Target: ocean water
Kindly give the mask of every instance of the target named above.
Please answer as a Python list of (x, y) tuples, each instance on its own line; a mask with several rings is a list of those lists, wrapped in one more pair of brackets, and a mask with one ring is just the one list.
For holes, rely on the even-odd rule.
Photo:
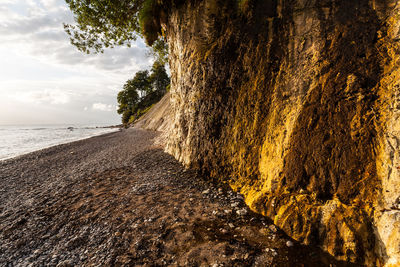
[(31, 152), (52, 146), (88, 138), (94, 136), (117, 131), (120, 129), (116, 128), (103, 128), (107, 125), (47, 125), (25, 126), (0, 126), (0, 160), (8, 159), (14, 157)]

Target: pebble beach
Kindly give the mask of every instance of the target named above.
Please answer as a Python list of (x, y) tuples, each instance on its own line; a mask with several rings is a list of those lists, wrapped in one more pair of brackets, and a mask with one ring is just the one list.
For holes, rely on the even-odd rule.
[(289, 238), (269, 220), (249, 210), (240, 194), (232, 191), (226, 186), (212, 183), (192, 170), (186, 169), (172, 157), (164, 152), (162, 146), (157, 142), (158, 132), (131, 128), (120, 131), (45, 149), (0, 162), (0, 266), (215, 266), (356, 266), (337, 261), (316, 247), (304, 246)]

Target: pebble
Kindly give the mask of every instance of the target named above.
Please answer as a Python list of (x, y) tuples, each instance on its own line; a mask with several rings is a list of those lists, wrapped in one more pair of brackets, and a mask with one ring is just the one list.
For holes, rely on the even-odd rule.
[(286, 246), (289, 247), (293, 247), (294, 245), (294, 243), (293, 242), (289, 240), (289, 241), (286, 242)]
[(235, 228), (234, 224), (233, 223), (229, 223), (228, 226), (233, 229), (234, 228)]
[(189, 201), (193, 202), (191, 201), (195, 200), (193, 198), (189, 198)]
[(66, 261), (61, 261), (63, 262), (58, 263), (56, 267), (72, 267), (73, 265), (71, 260), (64, 260)]
[(203, 191), (202, 194), (209, 194), (210, 193), (210, 189), (207, 189)]
[(86, 261), (87, 257), (86, 255), (81, 255), (80, 258), (81, 261)]
[(231, 207), (233, 207), (234, 208), (239, 206), (241, 204), (238, 202), (233, 202), (235, 203), (231, 203)]
[(237, 210), (236, 212), (239, 216), (243, 216), (247, 214), (247, 210), (245, 209), (240, 209), (242, 210)]

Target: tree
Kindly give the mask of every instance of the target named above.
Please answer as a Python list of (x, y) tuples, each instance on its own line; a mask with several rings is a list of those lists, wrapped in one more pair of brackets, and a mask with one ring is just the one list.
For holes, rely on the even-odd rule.
[(160, 37), (160, 38), (156, 40), (153, 44), (151, 48), (150, 55), (153, 56), (154, 59), (155, 57), (155, 61), (160, 63), (163, 65), (167, 64), (168, 62), (168, 44), (164, 38), (165, 37)]
[(132, 116), (133, 115), (132, 110), (125, 110), (122, 114), (122, 119), (121, 119), (123, 124), (127, 124)]
[(132, 80), (128, 80), (127, 84), (135, 89), (138, 93), (141, 99), (142, 98), (153, 91), (152, 90), (148, 69), (144, 71), (138, 71), (135, 75), (135, 76)]
[(117, 98), (119, 105), (117, 112), (120, 114), (123, 114), (123, 120), (124, 122), (124, 117), (128, 116), (128, 120), (133, 111), (135, 107), (143, 96), (151, 92), (151, 84), (149, 80), (149, 74), (147, 70), (145, 71), (140, 71), (135, 74), (134, 78), (127, 81), (123, 86), (123, 90), (118, 93)]
[(144, 36), (147, 42), (150, 46), (155, 43), (154, 51), (165, 51), (165, 41), (162, 37), (161, 23), (166, 21), (167, 15), (167, 10), (175, 5), (175, 1), (157, 0), (65, 0), (74, 15), (75, 25), (64, 24), (64, 29), (70, 36), (71, 43), (80, 50), (87, 53), (94, 52), (103, 52), (104, 48), (119, 46), (124, 45), (130, 46), (131, 41), (135, 40), (139, 36)]
[(71, 43), (76, 46), (79, 50), (89, 53), (91, 51), (98, 52), (102, 52), (104, 47), (113, 47), (117, 45), (130, 45), (131, 40), (135, 40), (140, 32), (138, 14), (142, 8), (144, 0), (120, 0), (116, 1), (110, 0), (66, 0), (66, 2), (73, 13), (76, 25), (72, 25), (64, 24), (64, 28), (70, 36)]
[(130, 85), (130, 79), (124, 86), (122, 91), (119, 92), (117, 96), (117, 100), (119, 104), (118, 111), (117, 109), (118, 114), (122, 114), (123, 112), (127, 110), (131, 110), (134, 106), (139, 100), (139, 96), (136, 90), (137, 89)]
[(157, 61), (153, 64), (150, 74), (148, 70), (140, 71), (135, 74), (134, 78), (127, 81), (123, 86), (123, 90), (118, 93), (117, 100), (119, 104), (117, 112), (122, 115), (122, 122), (126, 124), (135, 120), (145, 113), (153, 104), (159, 101), (166, 92), (166, 88), (169, 84), (170, 80), (163, 64)]
[(151, 74), (149, 78), (152, 85), (154, 91), (158, 92), (162, 95), (166, 94), (166, 89), (167, 87), (170, 83), (170, 79), (165, 69), (164, 64), (158, 61), (155, 61), (153, 65), (151, 70)]

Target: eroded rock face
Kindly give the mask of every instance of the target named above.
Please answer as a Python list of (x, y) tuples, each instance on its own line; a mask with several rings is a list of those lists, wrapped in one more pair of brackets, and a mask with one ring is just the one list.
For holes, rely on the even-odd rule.
[(291, 0), (241, 1), (241, 5), (229, 0), (205, 0), (201, 1), (189, 1), (172, 11), (165, 28), (170, 46), (170, 62), (172, 78), (171, 99), (175, 116), (173, 128), (169, 136), (167, 150), (185, 164), (198, 168), (213, 178), (225, 181), (245, 195), (247, 204), (254, 210), (274, 219), (275, 223), (296, 240), (319, 245), (337, 258), (362, 263), (381, 265), (400, 264), (400, 81), (399, 61), (400, 45), (400, 1), (334, 0), (319, 1)]

